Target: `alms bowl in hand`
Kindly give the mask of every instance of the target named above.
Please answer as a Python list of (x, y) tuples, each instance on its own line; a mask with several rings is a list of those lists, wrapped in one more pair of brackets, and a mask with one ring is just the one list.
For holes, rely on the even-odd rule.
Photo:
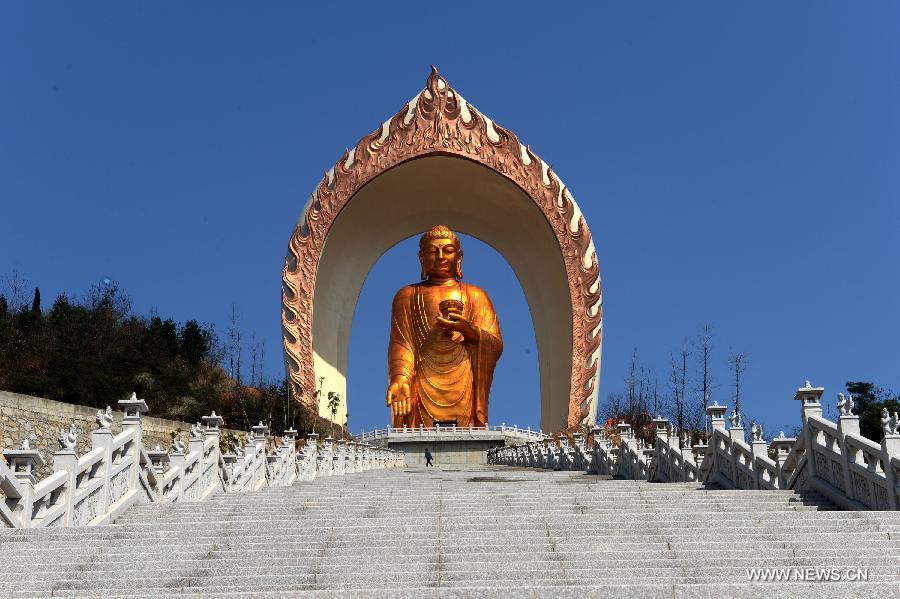
[(439, 309), (443, 318), (448, 318), (449, 314), (454, 313), (461, 315), (463, 312), (464, 306), (463, 302), (455, 299), (449, 299), (439, 302)]

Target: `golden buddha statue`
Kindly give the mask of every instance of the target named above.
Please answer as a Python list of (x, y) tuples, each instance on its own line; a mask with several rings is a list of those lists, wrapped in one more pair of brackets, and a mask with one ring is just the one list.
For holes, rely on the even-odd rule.
[(387, 392), (387, 405), (391, 408), (393, 427), (415, 427), (454, 423), (458, 426), (485, 426), (487, 422), (488, 398), (496, 363), (502, 352), (502, 341), (497, 316), (486, 293), (479, 287), (461, 282), (463, 253), (457, 235), (447, 227), (438, 225), (423, 234), (419, 243), (422, 282), (405, 286), (398, 291), (393, 300), (391, 330), (388, 354), (389, 386)]

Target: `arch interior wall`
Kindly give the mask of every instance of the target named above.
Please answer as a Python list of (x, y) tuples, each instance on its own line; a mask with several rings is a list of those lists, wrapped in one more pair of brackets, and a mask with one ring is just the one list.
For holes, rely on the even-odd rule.
[[(313, 318), (313, 354), (316, 377), (324, 377), (323, 392), (338, 391), (343, 401), (337, 419), (342, 423), (346, 412), (346, 382), (351, 321), (365, 277), (380, 256), (396, 243), (439, 223), (481, 240), (496, 249), (510, 264), (524, 290), (534, 324), (540, 373), (541, 427), (545, 430), (558, 430), (566, 426), (572, 355), (572, 310), (564, 261), (551, 228), (538, 207), (517, 185), (493, 170), (466, 159), (447, 155), (432, 155), (405, 162), (375, 177), (354, 195), (338, 216), (323, 245), (316, 281)], [(384, 401), (384, 389), (378, 388), (352, 401)], [(418, 269), (411, 268), (410, 283), (418, 278)], [(502, 325), (503, 306), (495, 306)], [(385, 331), (389, 325), (389, 314), (385, 314)]]

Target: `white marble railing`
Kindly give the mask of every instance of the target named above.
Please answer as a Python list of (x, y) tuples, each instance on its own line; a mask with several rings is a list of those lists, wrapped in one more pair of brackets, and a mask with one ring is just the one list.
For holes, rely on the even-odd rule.
[(131, 506), (140, 503), (203, 501), (219, 493), (255, 491), (268, 486), (285, 486), (323, 476), (339, 475), (372, 469), (402, 467), (405, 463), (402, 452), (370, 447), (368, 443), (324, 441), (320, 449), (317, 435), (311, 434), (300, 451), (296, 450), (296, 430), (286, 430), (280, 445), (267, 455), (268, 428), (261, 424), (252, 428), (243, 447), (230, 454), (220, 453), (219, 433), (223, 420), (214, 412), (192, 427), (187, 448), (178, 435), (167, 450), (158, 447), (148, 452), (142, 445), (141, 415), (147, 411), (146, 403), (133, 395), (131, 399), (118, 402), (124, 411), (121, 432), (114, 436), (110, 430), (113, 420), (110, 408), (97, 414), (98, 429), (92, 432), (91, 450), (79, 457), (75, 450), (78, 432), (74, 425), (59, 435), (60, 450), (53, 455), (54, 473), (38, 482), (34, 470), (44, 464), (44, 458), (24, 440), (20, 448), (3, 452), (5, 460), (0, 460), (0, 527), (27, 528), (109, 524)]
[(420, 427), (416, 428), (400, 427), (392, 427), (378, 428), (357, 434), (356, 439), (361, 442), (372, 442), (385, 440), (390, 436), (407, 436), (412, 437), (425, 434), (455, 432), (499, 432), (511, 436), (516, 436), (528, 439), (540, 440), (549, 437), (540, 430), (533, 430), (529, 427), (524, 429), (518, 427), (502, 424), (482, 427), (467, 426), (463, 427), (451, 426)]
[(656, 437), (653, 447), (645, 447), (626, 423), (617, 425), (618, 445), (612, 444), (603, 428), (593, 428), (591, 445), (587, 446), (580, 434), (574, 435), (574, 441), (545, 439), (491, 450), (488, 454), (489, 463), (541, 468), (573, 470), (658, 482), (700, 482), (732, 489), (768, 489), (815, 490), (845, 509), (866, 510), (900, 510), (900, 417), (883, 412), (882, 421), (884, 437), (880, 445), (859, 435), (859, 417), (852, 414), (853, 400), (838, 394), (840, 415), (836, 424), (823, 417), (820, 399), (825, 389), (812, 387), (808, 382), (794, 394), (801, 405), (803, 424), (799, 438), (786, 438), (783, 433), (768, 443), (764, 440), (762, 426), (751, 425), (751, 441), (747, 444), (740, 415), (734, 413), (726, 420), (727, 407), (715, 403), (708, 408), (712, 429), (708, 444), (691, 445), (687, 438), (680, 438), (665, 418), (654, 419)]

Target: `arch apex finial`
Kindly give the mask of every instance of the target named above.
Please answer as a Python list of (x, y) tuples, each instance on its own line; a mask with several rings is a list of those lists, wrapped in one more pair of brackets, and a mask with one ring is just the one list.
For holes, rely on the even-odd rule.
[(449, 85), (444, 78), (440, 76), (438, 69), (433, 65), (431, 65), (431, 72), (426, 82), (426, 90), (427, 90), (436, 95), (441, 95)]

